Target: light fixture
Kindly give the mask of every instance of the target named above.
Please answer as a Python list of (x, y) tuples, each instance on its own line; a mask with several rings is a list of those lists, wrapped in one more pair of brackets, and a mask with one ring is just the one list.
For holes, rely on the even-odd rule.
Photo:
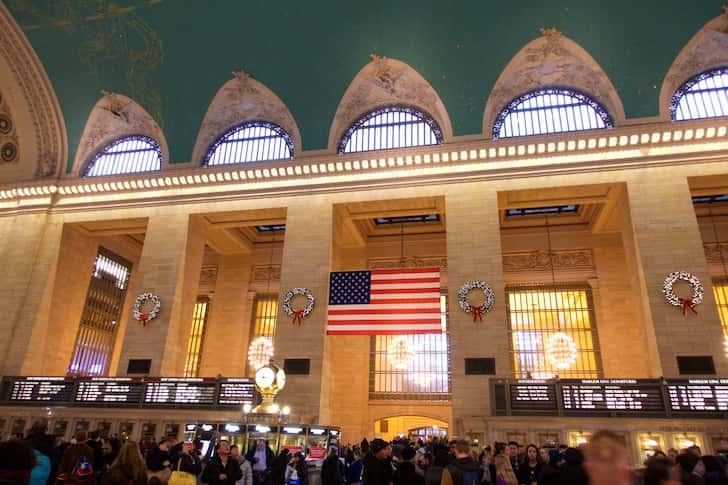
[(694, 446), (695, 446), (695, 442), (693, 440), (686, 438), (680, 441), (680, 448), (690, 448)]
[(576, 445), (579, 446), (586, 444), (588, 441), (586, 437), (582, 435), (581, 435), (576, 438)]
[(400, 370), (406, 369), (414, 359), (415, 353), (406, 337), (404, 336), (398, 336), (391, 340), (388, 346), (387, 353), (387, 357), (393, 367)]
[(549, 336), (545, 343), (545, 356), (550, 365), (558, 369), (567, 369), (572, 367), (577, 361), (577, 347), (572, 337), (563, 332), (558, 332)]
[(270, 361), (274, 354), (274, 348), (270, 338), (269, 337), (261, 336), (252, 341), (248, 350), (248, 362), (255, 371), (269, 364)]
[(652, 438), (647, 438), (644, 443), (647, 447), (654, 448), (658, 446), (658, 442), (656, 440)]
[(243, 411), (245, 414), (249, 414), (250, 413), (252, 409), (252, 405), (249, 403), (245, 403), (243, 406)]
[(281, 411), (283, 415), (289, 415), (291, 410), (289, 406), (284, 406)]

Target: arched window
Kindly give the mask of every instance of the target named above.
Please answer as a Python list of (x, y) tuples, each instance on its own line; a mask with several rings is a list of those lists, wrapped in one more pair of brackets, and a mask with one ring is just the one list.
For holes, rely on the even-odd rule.
[(493, 127), (493, 138), (503, 138), (533, 135), (541, 135), (566, 132), (608, 128), (614, 127), (610, 116), (604, 107), (595, 100), (584, 94), (574, 90), (550, 88), (536, 90), (522, 95), (510, 102), (498, 115)]
[(675, 121), (709, 118), (724, 116), (728, 115), (728, 66), (701, 73), (684, 83), (673, 96), (670, 108), (671, 117)]
[(111, 143), (105, 147), (92, 159), (83, 172), (83, 177), (103, 176), (156, 171), (161, 170), (162, 157), (159, 145), (154, 139), (140, 135), (135, 135), (122, 138)]
[(443, 140), (441, 129), (432, 117), (414, 108), (406, 106), (389, 106), (369, 112), (351, 125), (342, 138), (337, 149), (338, 153), (345, 153), (441, 144)]
[(282, 128), (276, 124), (264, 121), (246, 122), (231, 129), (215, 141), (211, 146), (202, 162), (202, 166), (214, 166), (271, 160), (288, 159), (293, 158), (293, 141), (290, 135)]

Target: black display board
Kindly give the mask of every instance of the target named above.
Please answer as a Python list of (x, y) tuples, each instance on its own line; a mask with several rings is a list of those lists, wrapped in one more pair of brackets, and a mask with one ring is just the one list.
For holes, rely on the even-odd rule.
[(617, 380), (601, 379), (591, 379), (587, 380), (561, 380), (559, 383), (561, 391), (564, 415), (572, 414), (617, 413), (659, 413), (664, 414), (665, 408), (661, 390), (661, 384), (659, 380), (615, 379)]
[(212, 379), (194, 378), (151, 378), (146, 381), (146, 386), (143, 403), (149, 405), (196, 407), (210, 407), (216, 405), (216, 380)]
[(714, 379), (707, 378), (699, 379), (667, 380), (666, 385), (669, 404), (672, 411), (679, 413), (712, 413), (721, 412), (728, 413), (728, 379)]
[(75, 384), (75, 380), (62, 377), (18, 377), (4, 384), (3, 389), (3, 399), (11, 403), (36, 404), (60, 403), (72, 401)]
[(509, 394), (510, 400), (510, 409), (516, 414), (523, 412), (536, 414), (541, 412), (546, 413), (555, 413), (557, 409), (556, 388), (554, 383), (549, 383), (545, 381), (519, 381), (511, 385)]
[(254, 404), (256, 401), (256, 392), (255, 384), (249, 379), (226, 378), (219, 383), (219, 391), (217, 399), (217, 404), (223, 406), (232, 406), (239, 407), (245, 404)]
[(80, 378), (75, 395), (75, 402), (87, 405), (138, 405), (141, 401), (144, 384), (141, 379), (135, 378), (95, 378)]

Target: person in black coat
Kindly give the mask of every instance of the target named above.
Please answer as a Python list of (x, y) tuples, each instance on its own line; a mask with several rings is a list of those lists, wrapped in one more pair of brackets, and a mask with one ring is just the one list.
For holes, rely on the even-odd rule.
[(285, 485), (285, 473), (287, 465), (291, 457), (289, 448), (284, 448), (280, 453), (274, 460), (271, 469), (272, 481), (273, 485)]
[(340, 462), (336, 447), (332, 447), (327, 458), (323, 461), (321, 473), (321, 485), (340, 485), (343, 481), (343, 476)]
[(195, 476), (199, 476), (201, 469), (201, 462), (199, 456), (194, 451), (193, 442), (185, 442), (177, 445), (173, 448), (172, 453), (173, 456), (171, 464), (172, 471), (179, 471), (189, 473)]
[(236, 481), (242, 478), (242, 473), (239, 462), (231, 457), (229, 443), (225, 440), (221, 440), (218, 446), (217, 453), (210, 460), (205, 468), (201, 478), (201, 481), (210, 485), (235, 485)]
[(393, 475), (391, 463), (391, 449), (385, 441), (377, 438), (372, 441), (370, 445), (370, 451), (366, 456), (364, 460), (364, 466), (363, 479), (364, 485), (389, 485), (393, 483)]
[(414, 460), (416, 453), (414, 449), (410, 446), (406, 446), (401, 453), (401, 460), (397, 466), (393, 479), (395, 485), (424, 485), (424, 476), (417, 473), (416, 467)]
[(272, 467), (276, 457), (266, 441), (262, 439), (258, 439), (245, 455), (245, 459), (249, 461), (252, 465), (253, 475), (253, 481), (254, 485), (270, 485), (272, 482)]
[(171, 460), (169, 449), (170, 443), (166, 438), (161, 438), (158, 444), (150, 446), (151, 447), (147, 450), (146, 459), (146, 465), (148, 470), (152, 472), (159, 472), (170, 466)]

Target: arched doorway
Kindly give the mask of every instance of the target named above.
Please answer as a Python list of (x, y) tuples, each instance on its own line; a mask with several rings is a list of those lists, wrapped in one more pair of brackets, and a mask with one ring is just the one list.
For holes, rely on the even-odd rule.
[(419, 437), (425, 438), (431, 436), (447, 436), (449, 430), (449, 426), (447, 422), (434, 418), (423, 416), (403, 415), (401, 416), (393, 416), (379, 419), (374, 422), (374, 436), (389, 441), (397, 437), (410, 437), (410, 439), (415, 440)]

